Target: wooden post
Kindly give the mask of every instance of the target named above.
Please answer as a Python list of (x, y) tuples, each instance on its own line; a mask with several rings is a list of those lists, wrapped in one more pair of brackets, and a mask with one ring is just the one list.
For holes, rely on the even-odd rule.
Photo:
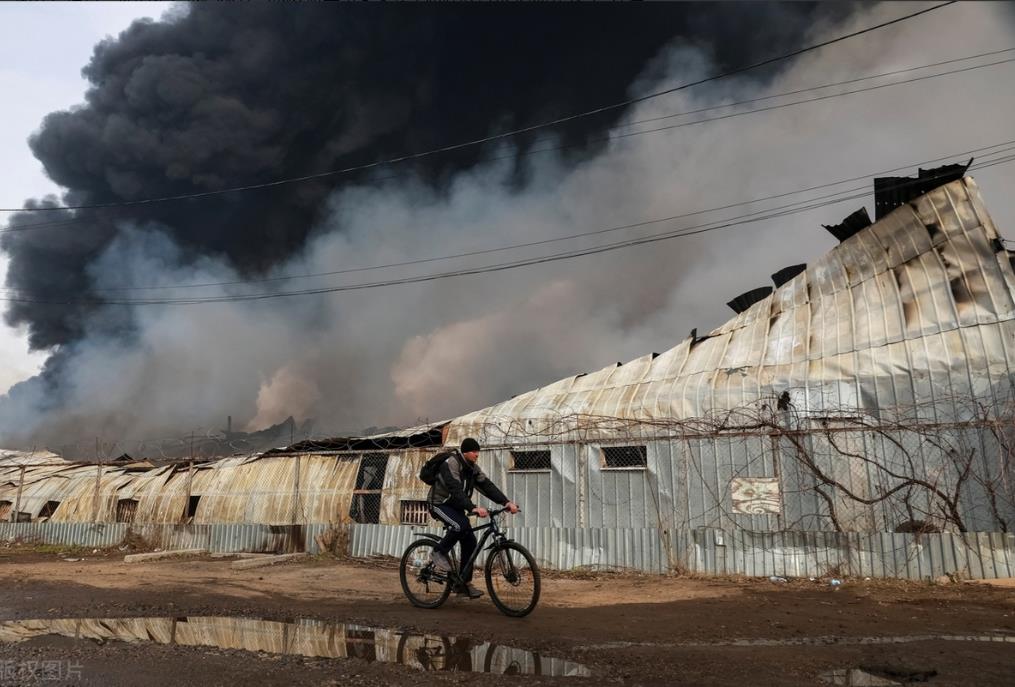
[[(190, 508), (190, 503), (192, 496), (192, 491), (194, 471), (194, 432), (192, 431), (190, 437), (188, 473), (186, 500), (184, 510), (181, 519), (184, 523), (188, 523), (188, 519)], [(231, 428), (231, 416), (229, 416), (229, 424)]]
[(293, 487), (294, 491), (292, 521), (294, 525), (299, 522), (298, 515), (300, 500), (299, 486), (300, 480), (301, 457), (298, 453), (295, 458), (294, 484)]
[(20, 469), (19, 474), (19, 482), (15, 506), (10, 516), (10, 522), (19, 522), (20, 509), (26, 466), (22, 465)]
[(186, 497), (184, 511), (181, 517), (182, 521), (186, 522), (188, 516), (190, 500), (191, 501), (194, 470), (194, 466), (193, 459), (189, 462)]
[(94, 458), (96, 462), (97, 471), (96, 476), (96, 480), (94, 492), (92, 522), (99, 522), (100, 501), (101, 493), (100, 489), (101, 485), (102, 467), (100, 456), (100, 451), (99, 438), (95, 436), (95, 447)]
[(100, 491), (100, 487), (102, 471), (102, 464), (96, 464), (97, 470), (94, 494), (93, 514), (92, 521), (94, 522), (98, 522), (99, 513)]

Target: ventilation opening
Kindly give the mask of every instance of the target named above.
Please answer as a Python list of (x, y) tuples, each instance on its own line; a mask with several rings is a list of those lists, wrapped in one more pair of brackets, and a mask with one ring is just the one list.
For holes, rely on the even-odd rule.
[(55, 513), (60, 504), (60, 501), (48, 501), (39, 512), (38, 518), (41, 520), (51, 518)]
[(427, 501), (415, 500), (402, 500), (400, 503), (400, 520), (402, 524), (417, 525), (427, 525), (429, 518), (429, 509)]
[(381, 496), (388, 459), (388, 455), (381, 453), (363, 454), (360, 464), (350, 510), (350, 516), (356, 523), (371, 524), (379, 523)]
[(138, 505), (138, 501), (134, 499), (118, 499), (116, 509), (116, 522), (125, 523), (131, 523), (135, 520)]
[(516, 471), (547, 471), (551, 469), (551, 452), (548, 450), (536, 450), (534, 451), (511, 451), (512, 463), (512, 469)]
[(188, 522), (192, 521), (196, 517), (197, 509), (202, 495), (191, 495), (188, 500), (187, 508), (185, 516), (185, 521)]
[(620, 468), (625, 468), (644, 469), (647, 465), (647, 450), (645, 446), (611, 446), (602, 448), (603, 460), (604, 467), (613, 469)]

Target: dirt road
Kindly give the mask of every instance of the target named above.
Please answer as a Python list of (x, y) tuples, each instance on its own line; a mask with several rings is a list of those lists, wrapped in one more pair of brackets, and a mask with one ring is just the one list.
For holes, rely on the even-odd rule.
[(439, 611), (415, 610), (403, 599), (393, 564), (312, 560), (253, 570), (233, 570), (229, 559), (198, 558), (137, 564), (122, 563), (122, 554), (66, 554), (0, 551), (0, 684), (238, 684), (415, 685), (419, 684), (570, 685), (883, 685), (925, 680), (932, 685), (1010, 685), (1015, 675), (1015, 589), (973, 584), (938, 585), (850, 580), (838, 588), (806, 581), (711, 580), (610, 575), (578, 579), (546, 578), (540, 608), (521, 621), (502, 616), (485, 597), (476, 601), (452, 600)]

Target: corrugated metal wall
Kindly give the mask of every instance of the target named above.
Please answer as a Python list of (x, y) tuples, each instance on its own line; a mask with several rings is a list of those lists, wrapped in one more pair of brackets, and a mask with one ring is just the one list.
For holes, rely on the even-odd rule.
[[(877, 534), (821, 532), (756, 533), (703, 527), (692, 530), (662, 531), (655, 528), (606, 528), (528, 527), (508, 529), (510, 536), (528, 548), (545, 569), (633, 570), (650, 573), (691, 572), (700, 574), (804, 577), (819, 576), (903, 578), (918, 581), (953, 573), (976, 580), (1015, 576), (1015, 535), (1002, 533), (938, 534)], [(249, 524), (188, 525), (152, 525), (136, 527), (131, 530), (166, 549), (205, 548), (214, 552), (319, 552), (315, 537), (332, 527), (329, 523), (287, 527)], [(106, 547), (120, 545), (130, 528), (123, 523), (0, 523), (0, 539), (92, 547)], [(350, 525), (350, 552), (354, 557), (400, 556), (421, 529), (404, 525)]]

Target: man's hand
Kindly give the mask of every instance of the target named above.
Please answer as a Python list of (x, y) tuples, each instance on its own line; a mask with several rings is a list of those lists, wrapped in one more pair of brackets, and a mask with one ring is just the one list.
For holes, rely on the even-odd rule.
[(480, 506), (476, 506), (472, 512), (479, 517), (484, 518), (489, 516), (489, 511), (485, 508)]
[(515, 514), (519, 512), (519, 507), (512, 501), (510, 501), (505, 505), (510, 512), (510, 513)]

